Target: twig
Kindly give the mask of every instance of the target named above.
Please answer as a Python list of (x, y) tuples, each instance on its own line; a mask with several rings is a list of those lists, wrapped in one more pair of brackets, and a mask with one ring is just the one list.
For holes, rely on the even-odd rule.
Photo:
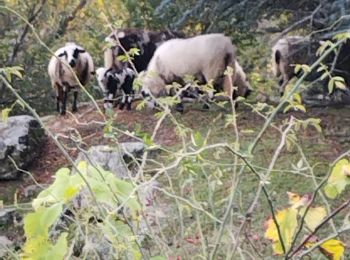
[(350, 205), (350, 198), (336, 209), (329, 215), (315, 228), (313, 232), (312, 232), (300, 243), (298, 247), (294, 250), (293, 251), (289, 257), (287, 254), (285, 259), (288, 259), (292, 257), (298, 252), (302, 249), (302, 248), (317, 232), (320, 229), (330, 220), (335, 216), (341, 211)]
[(311, 207), (311, 206), (315, 200), (318, 193), (318, 192), (321, 188), (326, 182), (330, 176), (332, 171), (332, 169), (337, 162), (342, 158), (346, 156), (348, 156), (350, 151), (347, 152), (341, 155), (335, 160), (334, 161), (330, 167), (330, 168), (325, 178), (320, 182), (318, 186), (314, 191), (311, 199), (306, 208), (302, 217), (301, 217), (299, 229), (297, 231), (291, 244), (291, 246), (289, 250), (286, 255), (286, 259), (288, 256), (292, 251), (298, 237), (302, 230), (305, 219), (308, 212)]
[(309, 248), (298, 255), (298, 258), (302, 259), (303, 257), (304, 256), (308, 254), (315, 249), (321, 245), (329, 240), (339, 236), (339, 234), (350, 230), (350, 227), (348, 226), (343, 228), (342, 228), (335, 233), (334, 233), (323, 239), (319, 241)]
[[(256, 147), (259, 142), (269, 126), (271, 125), (272, 121), (280, 110), (281, 110), (284, 105), (293, 95), (300, 87), (302, 83), (306, 77), (310, 72), (304, 72), (304, 73), (297, 81), (290, 91), (286, 94), (277, 107), (273, 110), (268, 118), (265, 122), (261, 130), (253, 141), (249, 147), (248, 154), (253, 154)], [(315, 70), (320, 63), (336, 48), (346, 40), (341, 40), (325, 51), (310, 68), (310, 71)], [(235, 192), (232, 192), (230, 196), (228, 204), (225, 211), (223, 219), (223, 223), (220, 229), (220, 235), (222, 238), (224, 227), (227, 222), (229, 215), (231, 209), (234, 201)], [(240, 170), (239, 175), (243, 174), (245, 169), (245, 165), (243, 165)], [(212, 260), (215, 254), (212, 254)], [(248, 220), (246, 219), (243, 221), (245, 222)], [(239, 234), (238, 232), (237, 236), (238, 238)]]

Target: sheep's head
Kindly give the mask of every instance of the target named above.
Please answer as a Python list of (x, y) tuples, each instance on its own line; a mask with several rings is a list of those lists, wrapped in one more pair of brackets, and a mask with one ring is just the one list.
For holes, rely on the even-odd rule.
[(63, 58), (64, 58), (67, 63), (73, 68), (77, 65), (79, 56), (79, 54), (84, 53), (87, 51), (85, 50), (79, 46), (73, 43), (67, 43), (62, 52), (58, 54), (58, 57)]
[(250, 84), (248, 80), (247, 76), (240, 65), (239, 65), (237, 61), (236, 60), (235, 69), (236, 71), (234, 81), (234, 86), (237, 86), (237, 95), (246, 98), (253, 92), (253, 89)]

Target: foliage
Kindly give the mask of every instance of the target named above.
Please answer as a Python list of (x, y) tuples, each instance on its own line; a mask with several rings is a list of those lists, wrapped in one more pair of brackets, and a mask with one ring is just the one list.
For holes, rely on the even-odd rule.
[(337, 163), (333, 168), (330, 176), (324, 189), (326, 194), (329, 198), (334, 199), (342, 193), (347, 185), (350, 184), (350, 164), (348, 160), (347, 159), (343, 159), (337, 162)]
[[(154, 115), (155, 127), (151, 133), (144, 131), (148, 126), (135, 127), (131, 132), (112, 120), (115, 115), (111, 109), (101, 123), (105, 138), (115, 143), (126, 136), (143, 141), (147, 148), (141, 160), (136, 162), (137, 174), (129, 181), (119, 179), (109, 172), (83, 161), (74, 169), (62, 168), (56, 173), (54, 182), (32, 202), (33, 212), (26, 215), (24, 222), (26, 241), (21, 247), (23, 259), (70, 258), (84, 243), (86, 251), (76, 255), (94, 259), (96, 252), (90, 246), (98, 243), (107, 245), (109, 258), (122, 259), (168, 259), (186, 257), (214, 259), (229, 258), (263, 258), (273, 254), (264, 245), (261, 233), (272, 242), (273, 253), (289, 258), (305, 254), (314, 259), (321, 255), (312, 249), (319, 248), (322, 254), (337, 260), (346, 254), (338, 223), (344, 216), (331, 212), (334, 203), (323, 196), (323, 191), (331, 199), (341, 196), (348, 182), (349, 163), (346, 158), (336, 162), (327, 181), (319, 181), (327, 167), (315, 173), (320, 161), (312, 164), (304, 153), (302, 134), (311, 129), (311, 135), (322, 132), (319, 118), (306, 118), (297, 113), (286, 120), (276, 121), (277, 113), (285, 107), (285, 113), (294, 110), (305, 111), (299, 92), (301, 84), (297, 83), (291, 86), (284, 99), (276, 106), (264, 103), (250, 104), (243, 99), (230, 100), (217, 106), (227, 112), (210, 111), (196, 120), (185, 122), (170, 109), (179, 102), (178, 92), (172, 97), (164, 97), (157, 100), (159, 111)], [(104, 39), (110, 29), (122, 26), (163, 29), (167, 28), (184, 30), (188, 35), (209, 32), (223, 32), (231, 36), (238, 48), (239, 62), (249, 71), (252, 84), (261, 91), (272, 89), (275, 83), (268, 78), (269, 36), (264, 35), (264, 19), (272, 17), (267, 26), (281, 30), (299, 19), (300, 2), (290, 3), (289, 10), (280, 11), (288, 1), (237, 1), (111, 1), (48, 1), (5, 1), (6, 6), (13, 8), (28, 20), (35, 14), (31, 22), (41, 39), (53, 51), (67, 41), (77, 41), (94, 55), (95, 65), (102, 64), (102, 51), (105, 46)], [(50, 54), (38, 41), (34, 32), (17, 16), (2, 7), (0, 15), (4, 28), (0, 33), (4, 43), (0, 48), (0, 56), (5, 63), (1, 71), (21, 95), (33, 105), (44, 104), (46, 110), (49, 98), (47, 77), (43, 77)], [(162, 195), (160, 201), (152, 200), (146, 202), (154, 211), (146, 215), (138, 197), (138, 191), (150, 180), (158, 180), (163, 186), (154, 188)], [(330, 76), (326, 67), (319, 63), (309, 66), (301, 63), (294, 70), (309, 73), (312, 68), (318, 68), (324, 78), (329, 78), (329, 90), (344, 87), (344, 79)], [(176, 130), (168, 134), (182, 141), (171, 147), (160, 145), (156, 137), (164, 124)], [(305, 190), (314, 194), (301, 196), (296, 193), (289, 193), (289, 206), (285, 208), (281, 194), (292, 187), (297, 189), (299, 183), (306, 186)], [(254, 114), (254, 127), (247, 128), (239, 122), (249, 108)], [(320, 57), (334, 50), (336, 43), (326, 42), (318, 51)], [(310, 1), (303, 7), (304, 15), (310, 15), (320, 2)], [(142, 241), (137, 232), (142, 222), (149, 234)], [(138, 50), (132, 49), (122, 60), (138, 54)], [(2, 117), (6, 120), (12, 107), (2, 110)], [(158, 148), (160, 156), (153, 159), (150, 150)], [(273, 131), (273, 138), (265, 139), (267, 129)], [(303, 34), (318, 26), (310, 23), (311, 28), (301, 29)], [(21, 81), (22, 71), (13, 64), (21, 64), (25, 72)], [(142, 101), (137, 107), (143, 111), (147, 101)], [(3, 100), (10, 104), (18, 104), (6, 96)], [(68, 137), (77, 146), (73, 149), (82, 149), (72, 137)], [(261, 225), (269, 214), (265, 231)], [(178, 84), (171, 84), (169, 88), (180, 89)], [(213, 90), (210, 82), (203, 90)], [(38, 102), (30, 99), (38, 97), (46, 102)], [(285, 183), (286, 176), (296, 182)], [(165, 212), (160, 211), (163, 205), (169, 206)], [(327, 226), (320, 235), (315, 233)], [(319, 22), (316, 11), (314, 22)], [(308, 239), (300, 240), (303, 234)], [(183, 79), (187, 84), (191, 79)]]
[[(101, 167), (96, 168), (90, 165), (86, 162), (82, 160), (79, 164), (75, 173), (73, 173), (67, 168), (63, 168), (58, 171), (55, 176), (55, 181), (48, 188), (44, 190), (34, 199), (32, 204), (35, 211), (26, 215), (24, 219), (24, 228), (26, 239), (22, 255), (24, 259), (47, 259), (52, 256), (55, 259), (64, 259), (68, 251), (68, 243), (72, 246), (75, 241), (79, 239), (74, 233), (64, 232), (60, 231), (59, 225), (67, 225), (68, 219), (64, 218), (68, 209), (74, 212), (77, 221), (70, 225), (69, 229), (73, 230), (76, 225), (83, 229), (88, 228), (89, 223), (84, 222), (90, 218), (99, 219), (97, 231), (105, 235), (114, 251), (113, 255), (117, 258), (130, 253), (133, 255), (133, 259), (140, 259), (141, 255), (137, 246), (137, 238), (130, 240), (133, 235), (133, 231), (127, 222), (132, 221), (136, 226), (139, 221), (138, 217), (141, 210), (141, 206), (133, 192), (133, 185), (125, 181), (119, 179), (109, 172), (105, 171)], [(116, 212), (115, 209), (121, 204), (130, 211), (130, 216)], [(76, 207), (74, 203), (77, 200), (82, 200), (85, 206)], [(92, 203), (98, 203), (96, 208), (86, 207)], [(56, 240), (55, 244), (51, 244), (50, 240)], [(120, 249), (123, 245), (124, 249)]]

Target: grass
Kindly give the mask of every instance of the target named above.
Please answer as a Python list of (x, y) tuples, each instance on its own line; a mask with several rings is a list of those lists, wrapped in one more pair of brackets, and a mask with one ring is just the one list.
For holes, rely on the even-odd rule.
[[(260, 179), (247, 168), (240, 177), (235, 169), (243, 164), (239, 159), (237, 166), (232, 154), (223, 149), (204, 150), (199, 156), (191, 156), (182, 161), (178, 166), (159, 178), (160, 185), (168, 194), (161, 192), (154, 202), (155, 208), (165, 209), (165, 214), (158, 216), (161, 228), (155, 230), (163, 243), (148, 241), (153, 253), (157, 251), (168, 252), (168, 257), (187, 256), (191, 259), (199, 259), (204, 255), (203, 248), (208, 247), (212, 249), (214, 239), (218, 232), (219, 224), (202, 211), (193, 209), (192, 206), (203, 209), (208, 213), (221, 220), (225, 212), (232, 184), (240, 180), (235, 191), (235, 196), (230, 219), (224, 234), (216, 259), (222, 259), (231, 253), (232, 243), (230, 232), (236, 232), (255, 196)], [(274, 122), (275, 126), (280, 127), (283, 121), (293, 116), (299, 119), (314, 117), (322, 119), (323, 132), (319, 133), (312, 127), (295, 132), (297, 140), (313, 170), (318, 182), (326, 175), (330, 163), (339, 155), (350, 148), (349, 142), (341, 141), (347, 138), (347, 123), (350, 119), (350, 114), (347, 108), (340, 109), (311, 109), (306, 113), (297, 113), (279, 114)], [(301, 157), (296, 145), (288, 149), (284, 147), (268, 180), (266, 187), (276, 210), (282, 209), (288, 205), (287, 191), (302, 194), (311, 194), (315, 188), (312, 178), (303, 164), (299, 173), (296, 169)], [(234, 144), (235, 140), (234, 127), (225, 125), (228, 113), (214, 108), (208, 111), (201, 110), (196, 106), (188, 106), (184, 114), (174, 113), (176, 120), (185, 127), (191, 130), (195, 136), (198, 131), (203, 139), (207, 138), (208, 144), (223, 143)], [(266, 256), (272, 256), (270, 241), (264, 239), (264, 223), (271, 214), (266, 198), (261, 194), (248, 226), (243, 230), (241, 248), (245, 252), (253, 252), (254, 257), (259, 258), (259, 254)], [(237, 110), (237, 124), (240, 137), (240, 152), (245, 155), (250, 143), (261, 129), (264, 120), (244, 105), (240, 105)], [(252, 156), (247, 158), (258, 172), (265, 172), (281, 139), (279, 132), (270, 126)], [(142, 132), (152, 133), (156, 119), (150, 110), (136, 111), (116, 112), (115, 126), (123, 130), (133, 131), (137, 123)], [(66, 133), (63, 127), (69, 126), (77, 129), (88, 146), (107, 142), (101, 133), (102, 127), (80, 127), (70, 118), (59, 118), (51, 124), (52, 131)], [(172, 122), (166, 118), (156, 137), (156, 142), (162, 144), (167, 150), (179, 152), (182, 148), (181, 139), (177, 136)], [(35, 176), (45, 171), (54, 173), (58, 167), (66, 163), (52, 145), (48, 145), (44, 161), (50, 161), (50, 168), (39, 167)], [(151, 158), (166, 165), (177, 158), (164, 151)], [(87, 109), (79, 119), (89, 122), (97, 118), (93, 110)], [(332, 210), (347, 199), (350, 193), (348, 189), (340, 198), (330, 202)], [(9, 192), (4, 196), (6, 205), (12, 201), (15, 186), (8, 186)], [(189, 134), (185, 139), (188, 151), (199, 149), (192, 142)], [(319, 232), (321, 238), (331, 233), (328, 226)], [(337, 225), (341, 224), (345, 216), (341, 214), (335, 221)], [(350, 236), (346, 234), (341, 237), (343, 241), (350, 241)], [(322, 205), (322, 200), (318, 196), (315, 205)], [(129, 140), (118, 134), (118, 141)]]
[[(232, 154), (223, 151), (219, 156), (212, 150), (202, 153), (200, 157), (192, 157), (169, 173), (169, 178), (163, 177), (161, 181), (165, 189), (192, 202), (203, 207), (219, 219), (223, 216), (232, 183), (238, 179), (234, 174), (234, 160)], [(305, 164), (301, 165), (302, 170), (296, 170), (301, 157), (296, 146), (289, 148), (284, 147), (268, 180), (267, 189), (276, 209), (281, 209), (288, 206), (288, 199), (287, 192), (293, 192), (301, 195), (312, 194), (316, 186)], [(313, 170), (318, 183), (326, 176), (330, 163), (343, 151), (349, 149), (349, 145), (342, 143), (336, 138), (326, 138), (311, 127), (310, 128), (296, 132), (298, 142)], [(232, 126), (225, 127), (225, 114), (217, 111), (199, 112), (195, 110), (191, 110), (183, 115), (176, 114), (177, 120), (186, 127), (191, 128), (195, 132), (199, 132), (203, 137), (207, 136), (210, 143), (226, 142), (232, 144), (236, 141)], [(240, 178), (240, 182), (237, 188), (234, 205), (232, 210), (231, 227), (237, 227), (244, 218), (244, 214), (252, 202), (259, 184), (258, 178), (246, 169)], [(264, 223), (271, 214), (266, 198), (261, 194), (246, 235), (255, 238), (254, 243), (257, 251), (266, 256), (272, 254), (270, 241), (263, 239)], [(180, 204), (184, 213), (182, 225), (186, 226), (186, 231), (184, 236), (197, 237), (200, 230), (209, 241), (209, 245), (214, 241), (210, 240), (217, 231), (215, 223), (206, 216), (200, 214), (201, 229), (196, 218), (197, 212), (186, 205)], [(255, 167), (261, 171), (266, 170), (280, 141), (280, 135), (276, 130), (269, 128), (257, 148), (253, 158), (249, 158)], [(238, 127), (240, 134), (240, 151), (245, 152), (248, 146), (262, 126), (263, 120), (245, 108), (238, 108)], [(197, 245), (184, 241), (179, 232), (180, 221), (171, 217), (167, 220), (173, 229), (167, 228), (166, 234), (176, 242), (176, 246), (173, 250), (180, 255), (187, 255), (189, 250), (192, 256), (203, 255)], [(333, 126), (326, 123), (334, 121), (333, 115), (340, 111), (331, 111), (326, 116), (318, 110), (313, 110), (308, 114), (295, 113), (287, 114), (279, 114), (275, 122), (276, 127), (280, 125), (284, 119), (288, 118), (292, 115), (299, 118), (322, 116), (324, 131), (330, 132)], [(319, 232), (320, 236), (330, 234), (331, 230), (328, 226)], [(165, 196), (164, 200), (175, 208), (174, 199)], [(340, 204), (339, 200), (328, 201), (333, 209)], [(228, 238), (222, 240), (226, 246), (220, 248), (231, 248), (227, 242), (232, 240)], [(314, 205), (323, 205), (319, 195)], [(219, 251), (218, 260), (225, 256), (225, 251)], [(243, 242), (243, 248), (250, 248), (246, 238)], [(344, 218), (344, 213), (335, 219), (337, 223)], [(169, 149), (176, 150), (181, 146), (176, 144)], [(350, 237), (346, 234), (343, 241), (347, 241)], [(173, 188), (172, 192), (168, 188), (170, 182)], [(331, 153), (330, 149), (340, 152)], [(341, 197), (347, 197), (348, 192)]]

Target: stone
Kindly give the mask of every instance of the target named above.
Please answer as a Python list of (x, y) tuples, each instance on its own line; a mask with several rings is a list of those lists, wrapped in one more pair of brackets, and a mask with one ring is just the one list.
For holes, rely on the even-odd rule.
[(0, 210), (0, 228), (3, 227), (9, 226), (13, 222), (13, 218), (14, 220), (16, 214), (16, 210), (13, 208), (3, 208), (1, 209)]
[(8, 251), (9, 250), (10, 250), (13, 244), (14, 243), (5, 236), (0, 236), (0, 258), (1, 258), (5, 257)]
[(8, 117), (7, 122), (0, 122), (0, 180), (11, 180), (18, 179), (21, 175), (13, 163), (9, 158), (10, 156), (14, 161), (18, 168), (26, 170), (30, 165), (40, 154), (42, 146), (46, 138), (45, 132), (36, 119), (27, 115), (23, 115), (19, 116)]
[(129, 177), (130, 171), (128, 165), (133, 159), (141, 156), (144, 150), (145, 146), (142, 142), (127, 142), (121, 143), (118, 147), (102, 146), (94, 146), (90, 148), (86, 154), (80, 153), (77, 160), (77, 163), (83, 160), (87, 161), (100, 166), (104, 169), (110, 171), (120, 178), (125, 178)]

